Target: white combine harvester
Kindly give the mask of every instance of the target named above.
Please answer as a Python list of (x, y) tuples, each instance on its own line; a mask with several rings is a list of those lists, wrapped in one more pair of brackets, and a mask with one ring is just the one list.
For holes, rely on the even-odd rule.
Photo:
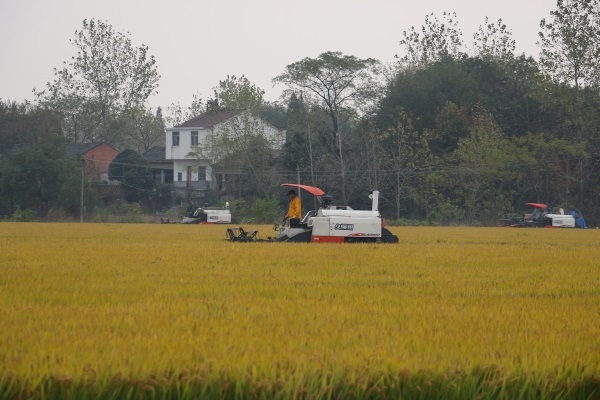
[(232, 216), (227, 204), (226, 208), (206, 207), (199, 207), (194, 210), (190, 210), (185, 216), (183, 216), (180, 223), (185, 224), (230, 224)]
[[(333, 243), (356, 243), (360, 242), (385, 243), (398, 243), (398, 238), (385, 228), (384, 220), (378, 210), (379, 191), (373, 191), (369, 195), (372, 201), (371, 210), (355, 210), (348, 206), (331, 205), (331, 196), (325, 196), (321, 189), (310, 186), (295, 184), (283, 184), (282, 186), (300, 188), (318, 197), (321, 207), (317, 210), (310, 211), (298, 222), (287, 220), (280, 226), (276, 224), (274, 228), (278, 233), (276, 237), (270, 237), (265, 241), (290, 242)], [(257, 238), (257, 231), (247, 232), (242, 227), (235, 229), (227, 229), (227, 235), (230, 241), (264, 241)]]

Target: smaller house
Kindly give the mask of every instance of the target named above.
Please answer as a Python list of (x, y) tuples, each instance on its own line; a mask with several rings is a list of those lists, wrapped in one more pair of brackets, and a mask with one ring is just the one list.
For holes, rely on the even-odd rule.
[(67, 157), (78, 160), (85, 160), (86, 171), (88, 178), (95, 182), (102, 184), (118, 184), (114, 182), (111, 183), (108, 177), (108, 172), (110, 164), (118, 154), (117, 150), (105, 143), (78, 143), (74, 144), (68, 144)]
[(118, 151), (111, 146), (105, 143), (77, 143), (68, 145), (67, 152), (67, 157), (78, 160), (84, 159), (85, 163), (85, 170), (87, 178), (91, 181), (98, 193), (98, 197), (103, 201), (105, 205), (119, 203), (123, 197), (120, 185), (118, 181), (111, 181), (108, 176), (108, 172), (110, 164), (118, 154)]
[(156, 184), (168, 184), (173, 182), (173, 164), (172, 160), (167, 160), (165, 157), (165, 147), (155, 146), (144, 153), (143, 157), (147, 162), (152, 171), (153, 177)]

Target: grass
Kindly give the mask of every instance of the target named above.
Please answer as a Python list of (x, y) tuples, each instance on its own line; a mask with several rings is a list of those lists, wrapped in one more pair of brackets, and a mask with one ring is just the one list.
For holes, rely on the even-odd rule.
[[(308, 398), (589, 398), (600, 397), (600, 305), (599, 232), (594, 230), (399, 227), (390, 229), (401, 238), (398, 245), (354, 244), (227, 243), (224, 226), (1, 223), (0, 228), (0, 346), (0, 398)], [(265, 237), (272, 234), (268, 226), (253, 226)]]

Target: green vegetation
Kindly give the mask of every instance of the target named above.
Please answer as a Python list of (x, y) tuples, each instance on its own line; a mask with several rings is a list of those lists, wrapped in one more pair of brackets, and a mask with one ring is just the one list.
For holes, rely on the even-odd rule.
[[(197, 93), (188, 109), (175, 104), (165, 118), (168, 128), (196, 115), (223, 107), (248, 111), (187, 156), (213, 160), (212, 171), (220, 178), (220, 188), (205, 196), (212, 201), (244, 199), (250, 211), (256, 200), (280, 196), (280, 207), (284, 204), (280, 183), (297, 181), (322, 188), (338, 202), (357, 208), (365, 207), (365, 192), (374, 189), (381, 191), (380, 209), (385, 218), (437, 225), (493, 225), (508, 212), (524, 213), (528, 201), (582, 212), (591, 227), (600, 225), (600, 53), (600, 8), (595, 0), (556, 1), (556, 9), (539, 23), (539, 57), (516, 53), (511, 28), (501, 20), (485, 19), (470, 41), (464, 40), (456, 14), (426, 15), (422, 25), (401, 30), (396, 64), (384, 67), (377, 60), (328, 51), (290, 63), (272, 82), (286, 87), (280, 103), (264, 103), (264, 91), (244, 77), (228, 76), (215, 86), (214, 97), (207, 104)], [(154, 116), (145, 108), (148, 97), (159, 85), (155, 61), (146, 46), (134, 47), (127, 34), (116, 32), (106, 21), (84, 21), (73, 42), (79, 54), (66, 64), (33, 103), (0, 102), (0, 215), (10, 216), (19, 210), (31, 209), (41, 217), (58, 205), (74, 216), (77, 212), (75, 167), (60, 160), (61, 151), (42, 151), (44, 143), (104, 140), (128, 152), (142, 152), (160, 141), (165, 125), (160, 108)], [(132, 184), (125, 182), (124, 193), (128, 201), (141, 202), (148, 213), (167, 206), (171, 196), (154, 194), (147, 168), (130, 156)], [(281, 149), (261, 135), (257, 115), (287, 134)], [(100, 53), (116, 67), (114, 79), (108, 79), (104, 63), (83, 63)], [(39, 159), (39, 168), (28, 168)], [(94, 190), (83, 189), (93, 198)]]

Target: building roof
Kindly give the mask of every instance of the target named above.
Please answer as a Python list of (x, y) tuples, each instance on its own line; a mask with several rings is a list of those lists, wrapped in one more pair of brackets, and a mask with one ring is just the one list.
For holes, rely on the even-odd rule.
[(172, 164), (172, 160), (165, 160), (165, 147), (155, 146), (150, 149), (143, 154), (143, 158), (147, 160), (148, 163), (167, 163)]
[(240, 111), (234, 111), (226, 109), (220, 109), (207, 112), (190, 119), (179, 125), (175, 126), (175, 128), (211, 128), (215, 126), (228, 120), (234, 116), (240, 113)]
[(75, 159), (85, 154), (91, 150), (102, 145), (108, 146), (112, 148), (113, 147), (105, 143), (74, 143), (68, 145), (67, 150), (67, 157)]
[[(113, 147), (105, 143), (72, 143), (67, 145), (66, 157), (73, 159), (77, 159), (91, 150), (97, 147), (102, 145), (106, 145), (112, 148)], [(12, 146), (8, 149), (7, 154), (9, 157), (13, 157), (19, 150), (32, 148), (31, 147), (35, 145), (28, 143), (19, 143)]]

